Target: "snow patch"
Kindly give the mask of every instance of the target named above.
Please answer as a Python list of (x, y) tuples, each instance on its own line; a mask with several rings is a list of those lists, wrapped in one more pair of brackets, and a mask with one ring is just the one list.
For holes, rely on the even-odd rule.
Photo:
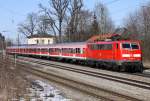
[[(38, 80), (33, 81), (31, 83), (31, 87), (29, 88), (28, 89), (30, 93), (29, 94), (30, 98), (31, 97), (30, 101), (35, 101), (39, 100), (46, 101), (71, 101), (71, 99), (69, 99), (65, 98), (63, 94), (62, 95), (61, 91), (48, 84), (45, 83), (45, 82)], [(23, 99), (23, 98), (19, 100), (21, 101), (26, 101)]]

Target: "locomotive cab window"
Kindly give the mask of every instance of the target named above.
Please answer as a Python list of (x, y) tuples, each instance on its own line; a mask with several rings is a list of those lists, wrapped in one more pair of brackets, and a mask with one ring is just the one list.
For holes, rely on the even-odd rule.
[(139, 48), (138, 44), (134, 43), (131, 44), (132, 49), (139, 49)]
[(131, 48), (130, 43), (123, 43), (122, 46), (122, 48), (126, 49), (130, 49)]

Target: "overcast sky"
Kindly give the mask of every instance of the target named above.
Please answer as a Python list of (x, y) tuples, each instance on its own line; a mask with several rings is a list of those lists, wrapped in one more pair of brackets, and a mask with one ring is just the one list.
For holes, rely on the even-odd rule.
[[(41, 3), (45, 5), (46, 5), (48, 0), (0, 0), (0, 32), (4, 32), (6, 36), (14, 39), (17, 35), (17, 25), (25, 20), (27, 14), (31, 12), (36, 12), (40, 9), (38, 9), (38, 4)], [(123, 24), (123, 20), (129, 13), (133, 12), (138, 9), (142, 6), (146, 4), (149, 0), (84, 0), (85, 8), (90, 9), (88, 10), (93, 10), (93, 8), (97, 2), (101, 2), (105, 4), (106, 4), (107, 7), (109, 11), (110, 16), (114, 22), (116, 26), (122, 26)]]

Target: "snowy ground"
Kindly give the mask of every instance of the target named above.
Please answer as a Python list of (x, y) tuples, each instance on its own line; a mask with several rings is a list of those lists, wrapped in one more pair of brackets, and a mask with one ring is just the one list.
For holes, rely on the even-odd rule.
[[(57, 89), (50, 85), (43, 82), (39, 80), (36, 80), (31, 82), (31, 87), (26, 89), (28, 90), (27, 91), (30, 93), (26, 95), (28, 96), (29, 98), (30, 96), (30, 101), (71, 101), (71, 99), (69, 99), (65, 98), (63, 94)], [(22, 97), (20, 101), (25, 101), (24, 97), (23, 99)]]

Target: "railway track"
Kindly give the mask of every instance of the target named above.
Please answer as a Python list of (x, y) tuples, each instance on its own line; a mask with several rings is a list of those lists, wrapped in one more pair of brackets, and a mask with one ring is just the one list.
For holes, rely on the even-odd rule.
[[(20, 67), (25, 71), (29, 73), (33, 74), (45, 79), (59, 83), (64, 84), (62, 85), (68, 86), (72, 88), (77, 89), (82, 92), (86, 93), (90, 95), (101, 99), (107, 101), (140, 101), (139, 99), (129, 96), (124, 95), (111, 91), (95, 86), (88, 84), (87, 84), (83, 82), (74, 80), (71, 77), (71, 79), (55, 73), (51, 73), (48, 71), (44, 71), (40, 68), (36, 68), (32, 66), (30, 65), (32, 64), (23, 63), (18, 61), (16, 65)], [(11, 62), (13, 63), (12, 60)]]
[(148, 73), (141, 73), (143, 74), (139, 73), (133, 73), (133, 75), (139, 76), (147, 78), (150, 78), (150, 74)]
[[(133, 75), (147, 78), (150, 78), (150, 73), (134, 73), (122, 72), (122, 74)], [(56, 62), (58, 61), (52, 60), (50, 62), (52, 61), (53, 63), (53, 61)], [(77, 64), (75, 65), (82, 66), (78, 64)], [(24, 58), (28, 58), (30, 57), (26, 57)], [(38, 58), (38, 60), (42, 60), (40, 59)], [(47, 59), (43, 58), (46, 60), (49, 60)], [(84, 65), (83, 65), (84, 67), (86, 66)], [(32, 58), (35, 59), (37, 58)], [(66, 63), (69, 64), (71, 63)], [(72, 63), (71, 65), (73, 65)], [(86, 67), (88, 67), (87, 65)], [(22, 60), (22, 57), (21, 58)], [(59, 60), (59, 62), (60, 62), (60, 61)], [(105, 75), (105, 74), (104, 73), (104, 75)], [(125, 77), (125, 79), (126, 79), (126, 78)]]
[(31, 59), (27, 58), (29, 59), (23, 59), (22, 57), (22, 60), (27, 61), (31, 63), (35, 63), (46, 66), (50, 66), (51, 67), (60, 69), (74, 72), (83, 74), (99, 78), (101, 78), (117, 82), (129, 85), (134, 86), (141, 88), (150, 90), (150, 83), (148, 82), (140, 81), (123, 77), (115, 76), (108, 74), (103, 73), (95, 72), (88, 70), (83, 69), (79, 69), (68, 66), (69, 67), (65, 66), (59, 65), (51, 63), (44, 62)]
[[(70, 67), (59, 65), (54, 64), (45, 62), (41, 62), (40, 60), (38, 61), (31, 58), (32, 59), (25, 59), (21, 58), (22, 62), (18, 65), (26, 65), (29, 63), (34, 63), (39, 64), (43, 66), (47, 66), (60, 69), (74, 72), (83, 74), (88, 75), (99, 78), (101, 78), (113, 81), (122, 83), (141, 88), (150, 90), (150, 83), (134, 80), (129, 79), (120, 77), (114, 76), (107, 74), (99, 73), (86, 70), (74, 68), (72, 67)], [(115, 95), (115, 99), (117, 95), (118, 98), (118, 93), (110, 91), (100, 88), (97, 87), (97, 88), (93, 88), (96, 89), (99, 91), (94, 91), (92, 87), (92, 90), (91, 89), (90, 92), (85, 90), (85, 89), (80, 91), (84, 91), (92, 95), (93, 95), (93, 93), (94, 92), (102, 91), (106, 92)], [(53, 75), (50, 73), (46, 71), (42, 71), (41, 69), (37, 68), (32, 68), (32, 71), (39, 72), (37, 73), (42, 73), (42, 75), (51, 76), (51, 77), (51, 80), (53, 76), (55, 79), (56, 75), (59, 80), (58, 75), (59, 74)], [(131, 96), (128, 96), (120, 94), (119, 95), (120, 98), (125, 98), (127, 101), (127, 99), (129, 100), (133, 99), (131, 100), (140, 100), (136, 98), (132, 98)], [(23, 69), (29, 72), (31, 72), (31, 70), (30, 69), (26, 70), (28, 68), (25, 68)], [(64, 77), (60, 79), (62, 80), (62, 81), (66, 79), (66, 77)], [(107, 97), (103, 96), (101, 97), (108, 100)], [(98, 97), (100, 97), (100, 95), (94, 94), (94, 95)], [(50, 78), (50, 77), (45, 77), (48, 79)], [(78, 83), (77, 82), (73, 80), (73, 82), (74, 82)], [(25, 60), (27, 62), (24, 64)], [(82, 84), (77, 84), (80, 85), (84, 85)], [(85, 86), (81, 87), (81, 88), (85, 88), (83, 87)], [(109, 100), (113, 100), (111, 99), (109, 98)], [(87, 83), (86, 86), (88, 86)], [(17, 64), (19, 63), (18, 61)], [(71, 82), (70, 80), (69, 82)], [(69, 84), (68, 86), (70, 86)], [(92, 91), (93, 91), (92, 93), (91, 90)], [(44, 76), (43, 77), (44, 79)]]

